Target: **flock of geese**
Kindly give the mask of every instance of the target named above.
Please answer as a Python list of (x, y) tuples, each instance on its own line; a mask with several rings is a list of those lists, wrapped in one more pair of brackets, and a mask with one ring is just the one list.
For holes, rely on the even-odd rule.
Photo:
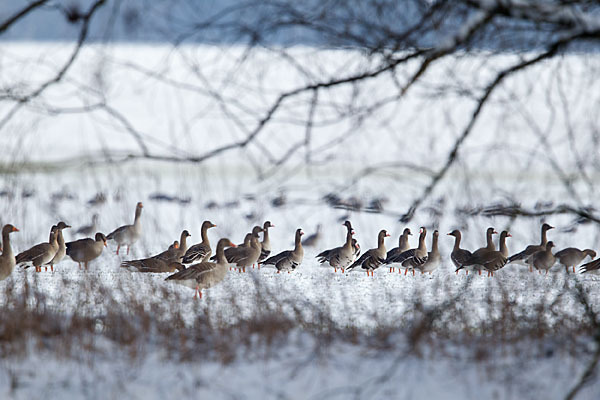
[[(242, 244), (237, 245), (226, 238), (219, 239), (214, 256), (208, 236), (208, 230), (216, 225), (209, 221), (204, 221), (201, 227), (201, 242), (188, 247), (189, 232), (185, 229), (176, 241), (166, 250), (154, 256), (142, 259), (123, 261), (120, 266), (136, 272), (172, 273), (166, 279), (195, 289), (194, 298), (203, 296), (201, 290), (211, 287), (223, 280), (228, 270), (237, 269), (240, 273), (246, 271), (246, 267), (273, 265), (278, 273), (295, 271), (301, 264), (304, 257), (304, 246), (315, 246), (321, 231), (302, 241), (303, 232), (300, 228), (295, 231), (295, 248), (271, 256), (269, 229), (275, 226), (268, 220), (262, 226), (256, 226), (246, 235)], [(67, 256), (87, 270), (89, 263), (100, 256), (108, 241), (112, 240), (117, 244), (116, 255), (123, 246), (127, 246), (127, 255), (132, 245), (142, 236), (141, 217), (143, 206), (141, 202), (136, 205), (134, 224), (121, 226), (108, 235), (99, 232), (93, 237), (65, 243), (62, 231), (71, 227), (62, 221), (52, 227), (48, 242), (40, 243), (14, 256), (10, 242), (10, 234), (19, 230), (9, 223), (2, 228), (2, 253), (0, 257), (0, 280), (6, 279), (18, 264), (26, 268), (34, 266), (38, 273), (43, 267), (52, 269)], [(389, 272), (410, 272), (432, 273), (441, 265), (442, 257), (438, 248), (439, 231), (434, 230), (431, 242), (431, 251), (427, 250), (426, 241), (427, 229), (420, 227), (418, 246), (412, 249), (408, 239), (412, 234), (409, 228), (404, 229), (397, 247), (387, 251), (384, 240), (391, 235), (385, 230), (381, 230), (378, 235), (377, 247), (360, 254), (362, 250), (354, 237), (355, 232), (349, 220), (342, 225), (346, 227), (346, 239), (343, 245), (323, 251), (316, 256), (321, 265), (332, 267), (335, 272), (365, 271), (367, 275), (374, 276), (374, 271), (383, 265), (389, 267)], [(489, 277), (509, 263), (521, 264), (545, 273), (557, 263), (567, 270), (574, 270), (588, 256), (593, 260), (597, 253), (590, 249), (581, 250), (571, 246), (553, 254), (554, 243), (547, 240), (547, 232), (554, 228), (545, 222), (541, 228), (541, 240), (539, 244), (531, 244), (519, 253), (509, 256), (506, 239), (512, 235), (506, 231), (501, 232), (497, 251), (492, 237), (497, 233), (492, 226), (486, 230), (486, 246), (472, 252), (460, 247), (462, 235), (458, 229), (447, 234), (454, 237), (454, 247), (449, 257), (456, 268), (455, 272), (486, 272)], [(600, 271), (600, 259), (583, 264), (581, 272)]]

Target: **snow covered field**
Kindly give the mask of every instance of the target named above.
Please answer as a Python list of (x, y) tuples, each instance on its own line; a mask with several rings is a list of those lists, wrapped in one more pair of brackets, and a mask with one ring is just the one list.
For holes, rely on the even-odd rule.
[[(137, 150), (135, 141), (103, 113), (52, 115), (33, 106), (10, 123), (14, 135), (6, 139), (2, 161), (10, 172), (2, 175), (0, 219), (21, 229), (11, 237), (15, 253), (47, 239), (50, 226), (62, 219), (76, 228), (89, 223), (94, 212), (100, 215), (99, 230), (105, 233), (133, 220), (135, 203), (142, 200), (144, 236), (128, 256), (115, 256), (113, 243), (87, 272), (78, 270), (75, 262), (64, 260), (54, 273), (17, 269), (11, 278), (0, 283), (0, 294), (32, 284), (48, 308), (61, 315), (102, 316), (115, 299), (123, 309), (134, 299), (163, 314), (176, 309), (188, 326), (204, 314), (229, 324), (255, 315), (258, 293), (264, 293), (274, 309), (292, 316), (297, 306), (310, 321), (315, 310), (323, 311), (336, 326), (358, 331), (361, 338), (375, 335), (379, 327), (401, 326), (416, 304), (431, 309), (460, 294), (470, 300), (464, 303), (472, 332), (503, 311), (504, 296), (525, 321), (540, 313), (549, 327), (557, 326), (558, 337), (493, 349), (481, 361), (466, 340), (417, 356), (400, 337), (390, 351), (337, 339), (314, 357), (315, 337), (299, 330), (270, 351), (243, 354), (227, 365), (208, 355), (207, 360), (180, 362), (159, 346), (148, 346), (137, 359), (119, 354), (119, 345), (99, 337), (100, 351), (64, 358), (42, 347), (23, 356), (7, 356), (0, 363), (0, 398), (175, 398), (183, 395), (204, 398), (520, 398), (562, 398), (579, 378), (595, 346), (578, 336), (579, 354), (566, 351), (561, 323), (566, 314), (571, 322), (584, 319), (582, 307), (570, 292), (564, 293), (565, 282), (580, 282), (591, 294), (594, 309), (600, 309), (599, 276), (566, 275), (558, 267), (547, 276), (529, 273), (517, 266), (508, 266), (493, 277), (456, 275), (448, 257), (454, 240), (444, 234), (458, 227), (464, 234), (463, 247), (473, 249), (484, 245), (486, 227), (508, 228), (513, 236), (508, 243), (511, 254), (539, 240), (540, 218), (469, 217), (458, 209), (516, 200), (530, 208), (540, 201), (555, 204), (565, 201), (567, 190), (541, 148), (547, 142), (567, 175), (579, 167), (571, 154), (597, 158), (596, 149), (583, 141), (567, 146), (562, 133), (565, 116), (546, 106), (560, 95), (535, 84), (572, 71), (568, 99), (578, 106), (571, 120), (596, 111), (596, 102), (579, 98), (577, 87), (596, 87), (598, 56), (568, 56), (528, 71), (504, 91), (478, 124), (486, 128), (466, 142), (461, 170), (454, 170), (408, 224), (415, 234), (420, 226), (439, 230), (443, 265), (431, 276), (403, 276), (380, 268), (372, 279), (359, 272), (343, 275), (317, 265), (314, 254), (344, 242), (343, 219), (351, 219), (363, 251), (375, 246), (378, 230), (389, 229), (388, 249), (394, 247), (405, 225), (397, 220), (429, 179), (429, 174), (385, 169), (354, 183), (353, 177), (372, 164), (402, 160), (436, 170), (462, 127), (469, 104), (462, 98), (432, 98), (427, 87), (419, 87), (398, 105), (390, 105), (354, 132), (350, 123), (322, 127), (315, 136), (316, 161), (307, 167), (301, 154), (263, 181), (247, 159), (264, 160), (260, 145), (224, 154), (201, 165), (146, 161), (88, 167), (82, 160), (105, 152), (124, 153)], [(223, 67), (222, 50), (202, 46), (182, 48), (178, 57), (169, 54), (169, 47), (113, 45), (110, 55), (92, 45), (84, 50), (83, 60), (60, 90), (50, 90), (46, 97), (74, 108), (94, 101), (81, 87), (92, 84), (95, 68), (104, 68), (110, 103), (144, 133), (153, 152), (176, 147), (175, 153), (201, 154), (240, 135), (207, 95), (165, 85), (139, 73), (138, 66), (167, 61), (169, 77), (203, 87), (189, 73), (186, 56), (213, 61), (214, 73)], [(193, 290), (163, 281), (167, 274), (134, 274), (118, 267), (121, 261), (160, 253), (187, 228), (193, 244), (200, 240), (200, 224), (207, 218), (219, 226), (208, 231), (213, 247), (221, 236), (239, 242), (251, 227), (268, 219), (275, 225), (270, 234), (274, 253), (291, 248), (296, 227), (310, 234), (320, 222), (325, 230), (317, 249), (307, 249), (302, 267), (295, 273), (278, 275), (270, 268), (229, 273), (223, 284), (205, 291), (202, 301), (192, 300)], [(277, 89), (296, 86), (298, 76), (286, 76), (285, 62), (261, 52), (237, 74), (248, 74), (247, 82), (254, 82), (253, 67), (271, 60), (257, 87), (222, 87), (223, 95), (248, 103), (266, 103)], [(572, 215), (556, 215), (546, 220), (558, 228), (548, 233), (559, 249), (570, 246), (598, 248), (600, 229), (592, 224), (578, 224)], [(40, 51), (37, 64), (45, 67), (67, 52), (61, 44), (3, 44), (2, 81), (13, 79), (24, 66), (14, 61)], [(320, 199), (329, 192), (367, 202), (380, 197), (388, 198), (384, 213), (364, 213), (331, 208)], [(286, 128), (267, 131), (258, 141), (276, 154), (302, 135), (303, 126), (285, 125), (285, 118), (293, 119), (294, 110), (277, 122)], [(583, 166), (589, 181), (572, 182), (581, 204), (593, 203), (597, 196), (598, 168)], [(497, 56), (489, 63), (483, 55), (454, 64), (479, 79), (511, 56)], [(296, 48), (299, 57), (321, 57), (332, 75), (347, 53)], [(553, 115), (542, 138), (524, 134), (533, 123), (546, 120)], [(600, 385), (596, 381), (577, 398), (600, 398)], [(447, 66), (438, 68), (427, 81), (433, 88), (445, 75)], [(346, 131), (349, 139), (331, 150), (326, 143)], [(503, 101), (516, 95), (524, 101), (516, 109)], [(281, 208), (271, 202), (283, 192), (288, 202)], [(176, 196), (181, 202), (152, 199), (155, 194)], [(251, 127), (256, 117), (239, 112), (242, 120)], [(66, 160), (67, 170), (55, 169), (53, 162)], [(88, 202), (100, 193), (107, 199), (95, 205)], [(103, 55), (109, 61), (99, 67), (92, 61)], [(573, 128), (587, 134), (589, 127), (574, 123)], [(136, 68), (123, 66), (127, 59), (136, 60)], [(82, 296), (91, 287), (103, 290)], [(372, 90), (383, 90), (374, 80)], [(76, 238), (67, 230), (67, 241)], [(540, 311), (539, 304), (553, 304)]]

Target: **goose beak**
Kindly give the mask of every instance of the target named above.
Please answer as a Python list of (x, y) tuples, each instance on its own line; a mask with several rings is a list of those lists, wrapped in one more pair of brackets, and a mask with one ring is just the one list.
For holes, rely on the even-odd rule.
[(12, 231), (14, 232), (18, 232), (20, 230), (18, 228), (14, 227), (13, 227)]
[(107, 247), (107, 243), (108, 242), (104, 241), (104, 247)]

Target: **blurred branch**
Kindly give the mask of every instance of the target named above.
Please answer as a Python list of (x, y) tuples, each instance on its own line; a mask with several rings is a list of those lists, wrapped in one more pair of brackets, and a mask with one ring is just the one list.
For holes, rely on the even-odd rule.
[(26, 16), (36, 9), (44, 5), (49, 0), (39, 0), (31, 3), (0, 24), (0, 34), (4, 33), (8, 29), (22, 18)]

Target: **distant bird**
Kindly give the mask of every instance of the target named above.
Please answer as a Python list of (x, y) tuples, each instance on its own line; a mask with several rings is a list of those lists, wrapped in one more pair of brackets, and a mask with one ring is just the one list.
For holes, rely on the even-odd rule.
[(339, 267), (343, 273), (347, 267), (354, 262), (355, 256), (355, 249), (357, 249), (357, 245), (353, 245), (352, 238), (354, 231), (350, 222), (351, 221), (345, 221), (343, 225), (347, 227), (347, 232), (346, 241), (344, 245), (332, 249), (326, 250), (318, 254), (316, 257), (321, 264), (328, 262), (331, 267), (333, 267), (336, 273)]
[(478, 274), (481, 275), (481, 270), (485, 267), (480, 263), (489, 263), (488, 254), (496, 251), (495, 245), (493, 239), (493, 235), (498, 233), (493, 227), (489, 227), (486, 231), (486, 246), (480, 248), (474, 251), (466, 266), (471, 268), (473, 270), (478, 271)]
[(19, 265), (30, 263), (34, 266), (37, 272), (41, 272), (41, 266), (51, 261), (58, 251), (57, 232), (57, 227), (53, 226), (51, 229), (49, 240), (48, 242), (40, 243), (25, 251), (20, 253), (16, 257), (16, 263)]
[(190, 247), (185, 253), (182, 259), (182, 263), (189, 264), (195, 262), (203, 262), (209, 259), (212, 253), (210, 243), (207, 232), (211, 228), (218, 226), (210, 221), (206, 220), (201, 224), (201, 242)]
[(365, 252), (360, 258), (350, 265), (347, 269), (349, 271), (359, 266), (366, 271), (367, 275), (374, 276), (374, 270), (384, 263), (386, 259), (386, 250), (384, 242), (386, 237), (390, 236), (386, 230), (381, 230), (378, 235), (378, 246)]
[(10, 239), (9, 234), (13, 232), (18, 232), (19, 230), (11, 224), (6, 224), (2, 229), (2, 235), (3, 251), (1, 256), (0, 254), (0, 281), (6, 279), (13, 271), (16, 265), (16, 260), (10, 243)]
[(465, 269), (467, 275), (468, 275), (469, 269), (467, 264), (471, 257), (472, 257), (472, 253), (468, 250), (460, 248), (461, 236), (461, 232), (456, 229), (446, 235), (455, 236), (455, 241), (453, 249), (450, 256), (451, 259), (456, 268), (455, 272), (458, 276), (458, 272), (462, 269)]
[(506, 242), (506, 238), (511, 237), (513, 236), (507, 231), (505, 230), (501, 232), (500, 237), (499, 246), (499, 250), (505, 258), (509, 258), (509, 253), (508, 248)]
[(405, 275), (409, 269), (412, 269), (414, 276), (414, 269), (417, 268), (426, 262), (428, 258), (428, 254), (425, 239), (427, 231), (425, 227), (421, 227), (420, 230), (419, 243), (417, 248), (411, 249), (396, 255), (391, 256), (385, 260), (385, 265), (397, 264), (405, 269)]
[[(409, 238), (412, 234), (410, 228), (405, 228), (402, 234), (399, 238), (399, 246), (388, 251), (386, 258), (391, 258), (404, 252), (410, 249)], [(395, 267), (391, 266), (389, 268), (389, 272), (393, 272), (395, 269)]]
[(523, 265), (529, 265), (530, 273), (532, 270), (532, 265), (531, 267), (530, 259), (535, 252), (546, 250), (546, 244), (548, 243), (547, 236), (547, 231), (555, 228), (547, 223), (544, 223), (541, 228), (541, 241), (539, 245), (531, 245), (527, 246), (524, 250), (508, 258), (508, 263), (515, 263)]
[(295, 237), (295, 246), (293, 250), (284, 251), (263, 261), (263, 265), (274, 265), (278, 274), (282, 271), (288, 271), (288, 273), (298, 268), (302, 264), (304, 253), (301, 237), (304, 234), (300, 228), (296, 230)]
[(316, 232), (312, 234), (307, 237), (302, 241), (302, 245), (305, 247), (316, 247), (318, 244), (320, 240), (321, 236), (321, 228), (322, 228), (321, 224), (318, 224), (316, 228)]
[(127, 256), (130, 250), (130, 246), (134, 244), (140, 238), (142, 233), (141, 222), (141, 215), (143, 206), (142, 202), (138, 202), (136, 206), (134, 222), (132, 225), (125, 225), (118, 228), (105, 237), (109, 240), (115, 240), (118, 246), (116, 252), (117, 256), (119, 254), (119, 250), (122, 245), (127, 245)]
[(554, 255), (560, 264), (565, 267), (566, 272), (569, 273), (569, 267), (573, 267), (573, 273), (575, 273), (575, 267), (578, 265), (588, 256), (593, 260), (596, 256), (596, 252), (591, 249), (587, 249), (581, 250), (573, 247), (569, 247), (562, 250), (558, 252)]
[(178, 272), (166, 278), (166, 280), (172, 281), (195, 289), (194, 298), (202, 298), (202, 294), (201, 290), (214, 286), (222, 281), (225, 277), (227, 273), (229, 263), (224, 254), (225, 247), (237, 247), (229, 239), (223, 238), (218, 241), (216, 251), (217, 262), (203, 262), (192, 265), (186, 269)]
[(85, 225), (78, 229), (75, 233), (77, 235), (85, 236), (87, 237), (93, 235), (97, 230), (98, 228), (99, 216), (97, 213), (92, 216), (92, 221), (90, 225)]
[(66, 243), (66, 254), (79, 264), (79, 269), (81, 269), (81, 263), (84, 263), (85, 269), (88, 270), (89, 263), (101, 255), (103, 248), (107, 246), (107, 239), (105, 235), (99, 232), (95, 234), (95, 239), (88, 238), (76, 240), (76, 241)]

